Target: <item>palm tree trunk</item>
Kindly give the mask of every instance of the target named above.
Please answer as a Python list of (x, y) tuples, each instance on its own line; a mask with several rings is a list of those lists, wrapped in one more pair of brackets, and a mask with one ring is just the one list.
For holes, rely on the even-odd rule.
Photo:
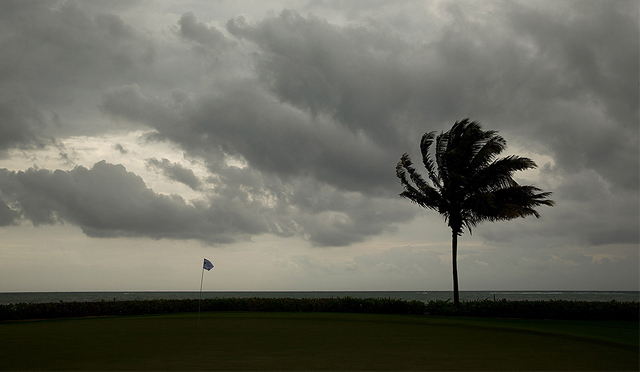
[(457, 240), (458, 234), (454, 231), (452, 231), (452, 255), (453, 277), (454, 304), (457, 308), (459, 305), (459, 295), (458, 282), (457, 259)]

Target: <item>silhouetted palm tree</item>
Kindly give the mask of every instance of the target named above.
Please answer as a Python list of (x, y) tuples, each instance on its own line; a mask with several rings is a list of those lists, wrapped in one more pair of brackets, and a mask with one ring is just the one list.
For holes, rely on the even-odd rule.
[(403, 154), (396, 168), (396, 173), (405, 189), (400, 195), (423, 207), (434, 210), (442, 215), (452, 231), (452, 255), (454, 302), (457, 306), (459, 302), (457, 264), (457, 237), (462, 235), (464, 227), (470, 229), (485, 221), (507, 220), (532, 215), (539, 217), (538, 213), (534, 208), (541, 205), (553, 206), (554, 202), (546, 198), (552, 193), (545, 192), (533, 186), (521, 186), (511, 177), (514, 172), (535, 168), (536, 164), (531, 159), (513, 155), (502, 158), (496, 158), (506, 147), (506, 141), (493, 130), (484, 131), (478, 123), (465, 119), (455, 123), (451, 129), (435, 137), (435, 147), (431, 153), (435, 132), (424, 133), (420, 143), (423, 163), (428, 173), (429, 182), (417, 173), (410, 158), (407, 153)]

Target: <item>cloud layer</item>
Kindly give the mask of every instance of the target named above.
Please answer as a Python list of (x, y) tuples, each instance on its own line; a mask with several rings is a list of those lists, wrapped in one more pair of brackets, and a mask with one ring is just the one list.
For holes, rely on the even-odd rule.
[[(230, 244), (267, 234), (282, 238), (297, 237), (314, 246), (346, 246), (373, 240), (413, 220), (422, 211), (396, 196), (401, 190), (393, 171), (401, 153), (408, 152), (417, 160), (419, 137), (425, 132), (447, 130), (453, 122), (468, 116), (499, 132), (514, 149), (539, 161), (540, 170), (526, 179), (553, 193), (558, 207), (542, 210), (543, 220), (483, 227), (479, 237), (488, 244), (503, 246), (526, 236), (524, 245), (605, 247), (639, 244), (639, 63), (638, 4), (632, 1), (604, 2), (595, 1), (466, 3), (448, 2), (356, 2), (309, 3), (294, 9), (281, 8), (258, 15), (245, 9), (193, 6), (161, 2), (152, 11), (145, 2), (103, 5), (69, 1), (4, 2), (0, 6), (0, 133), (0, 155), (6, 160), (18, 153), (29, 154), (60, 148), (59, 168), (43, 168), (35, 161), (0, 170), (0, 226), (74, 224), (90, 237), (131, 237), (196, 241), (208, 245)], [(144, 157), (120, 143), (105, 144), (105, 158), (78, 164), (86, 152), (63, 146), (71, 138), (90, 137), (145, 132), (140, 146), (169, 145), (184, 157), (179, 161), (161, 152)], [(142, 171), (190, 189), (189, 198), (174, 192), (154, 191)], [(73, 168), (61, 166), (77, 150)]]

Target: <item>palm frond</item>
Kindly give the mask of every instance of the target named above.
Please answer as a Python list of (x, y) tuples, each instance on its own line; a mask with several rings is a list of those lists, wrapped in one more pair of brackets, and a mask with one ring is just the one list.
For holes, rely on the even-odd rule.
[[(405, 152), (396, 167), (396, 175), (400, 180), (405, 190), (400, 195), (423, 207), (432, 209), (437, 211), (440, 209), (441, 199), (440, 193), (423, 179), (412, 166), (413, 164), (409, 156)], [(409, 179), (415, 184), (416, 188), (409, 181)], [(409, 173), (409, 178), (407, 178), (407, 173)]]
[(436, 137), (435, 141), (436, 145), (435, 148), (435, 156), (437, 167), (438, 176), (443, 184), (447, 183), (448, 171), (448, 163), (447, 165), (448, 156), (447, 151), (449, 139), (449, 133), (441, 133)]
[(486, 167), (479, 169), (473, 178), (473, 184), (472, 189), (483, 193), (497, 190), (517, 185), (516, 181), (512, 178), (514, 172), (537, 168), (537, 166), (534, 161), (528, 158), (512, 155), (494, 161)]
[(541, 190), (533, 186), (517, 186), (505, 188), (492, 192), (475, 194), (465, 202), (464, 209), (470, 213), (469, 220), (476, 224), (483, 221), (489, 221), (493, 222), (503, 220), (508, 220), (518, 218), (523, 218), (532, 215), (538, 218), (541, 217), (535, 208), (542, 205), (551, 206), (556, 205), (552, 200), (546, 199), (552, 194), (548, 192), (540, 192)]
[(434, 139), (435, 132), (424, 133), (420, 143), (420, 148), (422, 156), (422, 160), (424, 165), (427, 170), (428, 176), (432, 183), (436, 188), (441, 189), (441, 180), (437, 171), (433, 158), (430, 153), (430, 149)]
[(471, 161), (470, 168), (473, 169), (481, 169), (487, 166), (492, 163), (499, 154), (506, 149), (506, 141), (502, 137), (498, 135), (493, 132), (489, 139), (488, 137), (485, 142), (479, 142), (478, 145), (480, 147), (475, 153)]

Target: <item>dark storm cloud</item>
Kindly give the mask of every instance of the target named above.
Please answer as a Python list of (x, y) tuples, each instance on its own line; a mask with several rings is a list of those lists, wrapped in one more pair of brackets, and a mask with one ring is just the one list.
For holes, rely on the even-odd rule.
[(541, 124), (534, 134), (538, 141), (547, 145), (554, 154), (559, 166), (568, 172), (578, 172), (584, 169), (592, 169), (616, 187), (632, 190), (639, 188), (638, 144), (639, 70), (640, 43), (638, 29), (638, 2), (620, 1), (611, 3), (595, 2), (573, 2), (570, 11), (557, 13), (520, 7), (515, 8), (509, 17), (510, 26), (522, 42), (527, 42), (533, 54), (540, 63), (532, 69), (539, 79), (539, 85), (532, 84), (527, 95), (530, 105), (527, 115), (538, 115)]
[[(309, 111), (314, 116), (321, 112), (327, 113), (352, 131), (360, 131), (374, 140), (382, 140), (386, 147), (398, 142), (396, 132), (413, 133), (403, 118), (425, 120), (424, 130), (438, 129), (443, 122), (458, 119), (457, 115), (473, 114), (486, 121), (485, 125), (516, 135), (519, 140), (553, 156), (558, 168), (564, 171), (561, 198), (580, 192), (580, 184), (572, 181), (584, 173), (603, 178), (615, 188), (637, 191), (623, 194), (624, 199), (637, 208), (638, 168), (638, 38), (637, 5), (631, 2), (610, 4), (582, 2), (565, 13), (511, 4), (489, 23), (453, 4), (445, 9), (455, 20), (432, 38), (429, 45), (408, 45), (380, 32), (366, 27), (337, 27), (323, 20), (287, 11), (250, 25), (242, 17), (228, 22), (229, 33), (256, 43), (263, 52), (256, 57), (256, 69), (266, 87), (284, 101)], [(616, 213), (612, 210), (605, 217), (602, 213), (591, 222), (577, 216), (573, 220), (579, 224), (572, 227), (558, 220), (564, 234), (580, 234), (587, 237), (589, 245), (607, 242), (630, 242), (629, 237), (637, 239), (637, 213), (630, 209), (623, 224), (608, 223)], [(602, 182), (590, 181), (598, 187), (603, 200), (612, 201), (616, 198)], [(503, 27), (488, 27), (496, 22)]]
[[(219, 94), (205, 95), (196, 101), (183, 105), (184, 109), (178, 112), (172, 112), (171, 103), (142, 95), (139, 90), (132, 87), (123, 87), (103, 96), (103, 109), (112, 115), (147, 124), (158, 131), (158, 138), (166, 139), (178, 144), (187, 151), (194, 153), (203, 152), (213, 154), (222, 153), (243, 158), (252, 167), (269, 174), (274, 174), (283, 178), (311, 176), (321, 182), (325, 182), (345, 190), (372, 191), (392, 187), (395, 183), (393, 171), (395, 162), (392, 154), (376, 146), (366, 137), (344, 131), (337, 122), (324, 118), (311, 118), (303, 112), (289, 106), (276, 104), (253, 80), (228, 83)], [(217, 156), (210, 164), (211, 172), (217, 172), (218, 160)]]
[[(349, 13), (354, 22), (340, 25), (323, 18), (287, 10), (254, 20), (241, 17), (230, 18), (224, 31), (211, 25), (204, 15), (180, 11), (161, 38), (136, 28), (105, 7), (72, 2), (4, 2), (0, 17), (2, 57), (0, 67), (0, 150), (45, 143), (46, 134), (69, 131), (69, 114), (80, 107), (76, 125), (89, 132), (97, 108), (106, 114), (102, 119), (116, 126), (128, 121), (150, 128), (146, 138), (174, 143), (188, 155), (205, 161), (213, 193), (204, 193), (193, 173), (161, 159), (148, 162), (167, 176), (202, 192), (204, 201), (191, 203), (149, 191), (143, 183), (127, 183), (136, 176), (121, 169), (110, 186), (121, 191), (137, 190), (153, 209), (175, 210), (185, 215), (179, 231), (160, 232), (141, 222), (146, 212), (125, 220), (132, 225), (128, 230), (105, 211), (92, 210), (89, 202), (73, 208), (74, 199), (59, 193), (37, 194), (31, 178), (42, 177), (44, 186), (80, 174), (101, 174), (115, 165), (100, 165), (90, 170), (5, 172), (3, 194), (13, 198), (9, 205), (37, 224), (63, 220), (83, 227), (88, 234), (145, 236), (223, 242), (267, 232), (283, 236), (301, 236), (316, 245), (337, 246), (362, 241), (412, 219), (420, 210), (396, 197), (400, 189), (393, 168), (404, 151), (417, 158), (419, 137), (426, 131), (448, 129), (454, 121), (467, 117), (481, 121), (486, 128), (499, 130), (509, 143), (553, 159), (553, 164), (542, 165), (542, 179), (552, 179), (558, 207), (547, 213), (554, 226), (530, 227), (532, 235), (572, 235), (595, 245), (629, 241), (637, 233), (638, 179), (638, 2), (580, 2), (554, 3), (438, 3), (425, 12), (420, 1), (406, 6), (417, 14), (409, 14), (402, 5), (385, 5), (386, 12)], [(495, 242), (506, 238), (495, 230), (486, 230)], [(624, 217), (605, 205), (624, 206)], [(401, 28), (403, 18), (411, 18), (411, 27)], [(73, 186), (83, 191), (85, 180)], [(361, 7), (334, 3), (353, 10)]]
[(638, 3), (631, 1), (617, 1), (609, 3), (596, 1), (571, 1), (573, 17), (566, 17), (567, 13), (554, 14), (550, 11), (533, 11), (525, 4), (515, 9), (509, 18), (512, 27), (520, 32), (522, 38), (527, 38), (536, 46), (539, 57), (544, 58), (548, 64), (562, 72), (555, 84), (560, 98), (570, 99), (580, 96), (594, 95), (594, 103), (603, 105), (608, 116), (613, 117), (619, 123), (629, 127), (637, 125), (638, 111), (638, 64), (639, 60)]
[(489, 20), (453, 2), (442, 8), (453, 20), (429, 37), (427, 42), (410, 43), (386, 29), (376, 29), (371, 26), (339, 27), (315, 17), (304, 17), (290, 10), (251, 24), (241, 17), (228, 21), (227, 28), (234, 36), (254, 42), (262, 52), (256, 55), (256, 69), (264, 85), (282, 100), (308, 111), (313, 115), (326, 112), (351, 131), (363, 133), (379, 146), (390, 147), (409, 144), (405, 135), (443, 128), (464, 116), (475, 117), (489, 126), (523, 137), (533, 134), (533, 141), (558, 157), (559, 166), (568, 170), (595, 169), (612, 184), (626, 188), (638, 188), (638, 39), (637, 4), (630, 2), (607, 4), (595, 2), (578, 2), (567, 10), (536, 8), (518, 4), (503, 4), (505, 9), (494, 9)]
[(171, 162), (164, 157), (161, 161), (155, 158), (151, 158), (146, 160), (147, 165), (151, 168), (158, 170), (168, 178), (175, 181), (185, 184), (194, 190), (198, 190), (202, 183), (199, 178), (195, 176), (194, 172), (190, 169), (186, 168), (180, 164)]
[(136, 84), (120, 86), (111, 89), (103, 95), (101, 103), (99, 107), (105, 112), (117, 118), (122, 117), (134, 122), (149, 123), (156, 123), (156, 125), (161, 125), (168, 122), (175, 121), (174, 116), (177, 114), (169, 107), (167, 107), (159, 100), (147, 97), (142, 93), (140, 87)]
[[(218, 181), (217, 190), (243, 194), (238, 200), (264, 200), (268, 206), (271, 232), (283, 236), (299, 235), (320, 246), (336, 246), (352, 244), (386, 231), (394, 230), (399, 222), (406, 221), (416, 214), (412, 207), (395, 198), (395, 193), (384, 193), (396, 184), (393, 172), (395, 161), (393, 154), (375, 146), (368, 138), (345, 131), (333, 120), (319, 117), (311, 118), (303, 112), (289, 106), (276, 104), (252, 80), (226, 85), (222, 93), (204, 97), (194, 102), (184, 103), (178, 115), (157, 115), (153, 113), (169, 112), (172, 103), (144, 96), (130, 87), (125, 87), (103, 97), (103, 108), (112, 115), (144, 123), (158, 130), (155, 139), (169, 140), (180, 145), (189, 155), (202, 157)], [(228, 156), (238, 158), (248, 163), (248, 168), (227, 167), (223, 159)]]
[(302, 228), (301, 234), (313, 244), (319, 246), (341, 246), (363, 241), (368, 237), (377, 235), (383, 232), (396, 231), (398, 223), (413, 218), (417, 211), (410, 205), (403, 203), (395, 198), (381, 197), (376, 197), (357, 192), (347, 192), (339, 190), (331, 186), (319, 184), (312, 179), (307, 178), (296, 182), (286, 189), (287, 196), (284, 200), (291, 211), (293, 221)]
[[(2, 54), (0, 61), (0, 83), (3, 95), (17, 91), (14, 100), (21, 101), (16, 107), (26, 107), (31, 101), (44, 117), (57, 117), (56, 121), (66, 125), (48, 129), (46, 133), (57, 133), (70, 130), (70, 114), (65, 110), (66, 106), (83, 103), (88, 105), (95, 90), (109, 82), (132, 82), (148, 76), (147, 72), (155, 57), (155, 49), (152, 42), (116, 15), (107, 13), (88, 13), (81, 3), (62, 1), (5, 1), (0, 4), (0, 47)], [(20, 134), (37, 137), (45, 128), (36, 128), (32, 125), (25, 125)], [(2, 119), (0, 126), (5, 132), (16, 125)], [(86, 133), (90, 126), (85, 120), (81, 129)], [(85, 115), (91, 111), (91, 107), (81, 107)], [(0, 105), (14, 104), (3, 99)], [(57, 112), (61, 107), (63, 112)]]
[[(136, 86), (121, 87), (103, 96), (103, 109), (114, 116), (138, 122), (158, 130), (155, 138), (177, 143), (187, 152), (205, 159), (212, 173), (220, 175), (222, 182), (236, 182), (225, 176), (224, 157), (231, 156), (245, 161), (259, 184), (263, 177), (274, 177), (282, 183), (269, 182), (265, 189), (281, 203), (285, 200), (298, 210), (304, 210), (305, 201), (295, 193), (305, 193), (294, 186), (304, 178), (336, 191), (391, 198), (398, 192), (393, 168), (401, 152), (416, 153), (419, 136), (426, 131), (447, 129), (454, 121), (468, 115), (481, 120), (486, 127), (501, 130), (506, 137), (554, 158), (556, 170), (563, 174), (559, 189), (574, 188), (562, 193), (563, 197), (579, 192), (578, 184), (571, 180), (593, 171), (607, 182), (597, 185), (601, 192), (609, 186), (629, 190), (638, 189), (638, 130), (631, 122), (639, 115), (627, 95), (638, 97), (627, 82), (618, 88), (616, 81), (637, 81), (636, 54), (627, 51), (637, 47), (636, 21), (624, 2), (603, 10), (593, 2), (563, 10), (526, 7), (515, 3), (491, 12), (491, 22), (453, 3), (441, 8), (452, 19), (423, 42), (406, 39), (402, 35), (373, 25), (337, 26), (321, 18), (285, 11), (252, 23), (241, 17), (228, 21), (226, 30), (240, 41), (251, 42), (259, 49), (254, 55), (256, 77), (232, 78), (214, 85), (211, 92), (170, 102), (145, 95)], [(327, 205), (298, 215), (283, 211), (302, 228), (302, 234), (318, 245), (346, 244), (383, 231), (411, 215), (392, 215), (367, 230), (350, 225), (362, 218), (363, 202), (346, 210)], [(179, 23), (182, 38), (212, 47), (226, 40), (220, 32), (197, 21), (193, 14), (184, 14)], [(617, 228), (605, 223), (600, 230), (617, 232), (598, 236), (631, 236), (638, 229), (628, 224)], [(578, 224), (583, 237), (587, 235), (591, 223)], [(556, 30), (561, 35), (551, 41), (548, 29)], [(607, 43), (609, 31), (616, 35), (616, 43)], [(610, 97), (625, 97), (624, 104)], [(256, 191), (255, 184), (242, 186)], [(604, 193), (605, 201), (614, 196)]]
[(226, 38), (223, 33), (214, 27), (207, 27), (204, 23), (198, 22), (193, 12), (189, 12), (184, 14), (183, 14), (178, 22), (179, 28), (178, 34), (185, 39), (195, 42), (199, 47), (198, 51), (206, 52), (207, 51), (222, 51), (235, 44), (235, 42)]
[(401, 134), (398, 126), (392, 125), (391, 120), (397, 120), (394, 114), (402, 110), (410, 97), (409, 76), (402, 71), (402, 59), (407, 47), (404, 41), (385, 32), (357, 27), (339, 27), (317, 17), (304, 17), (293, 11), (284, 11), (277, 16), (269, 17), (256, 24), (247, 24), (243, 17), (230, 20), (227, 24), (228, 31), (237, 37), (255, 42), (262, 51), (257, 57), (257, 72), (263, 83), (282, 100), (309, 111), (314, 117), (321, 113), (327, 113), (346, 128), (355, 133), (361, 132), (376, 142), (377, 146), (388, 146), (397, 143)]
[(0, 85), (0, 157), (2, 157), (2, 153), (9, 149), (17, 147), (25, 147), (45, 145), (46, 141), (39, 135), (46, 125), (46, 120), (43, 114), (37, 107), (37, 106), (24, 90), (22, 86), (14, 84), (8, 84), (6, 85)]
[[(227, 244), (269, 232), (282, 237), (298, 235), (308, 238), (312, 243), (322, 246), (339, 246), (365, 240), (368, 236), (392, 229), (397, 220), (407, 218), (394, 204), (383, 200), (378, 202), (359, 196), (347, 197), (331, 188), (322, 191), (322, 200), (318, 199), (319, 195), (296, 196), (305, 200), (303, 209), (289, 203), (284, 188), (279, 198), (274, 193), (275, 187), (267, 188), (263, 177), (256, 181), (254, 172), (233, 167), (224, 176), (227, 183), (221, 185), (205, 199), (187, 202), (179, 196), (158, 194), (147, 188), (143, 180), (120, 165), (113, 165), (103, 161), (96, 164), (90, 169), (79, 166), (70, 171), (32, 169), (22, 172), (0, 170), (0, 222), (4, 225), (15, 223), (20, 216), (36, 225), (67, 223), (79, 226), (90, 237), (148, 237), (156, 239), (195, 239), (207, 244)], [(332, 200), (332, 208), (317, 204)], [(297, 186), (312, 189), (313, 183)]]
[(36, 100), (61, 98), (61, 89), (79, 88), (102, 82), (106, 76), (124, 81), (133, 77), (132, 73), (139, 73), (153, 61), (155, 53), (152, 43), (115, 15), (106, 13), (89, 14), (74, 2), (2, 2), (3, 6), (14, 8), (3, 13), (1, 26), (7, 36), (2, 39), (3, 54), (2, 71), (7, 73), (0, 75), (2, 79), (15, 80), (25, 84), (33, 94)]
[(33, 169), (22, 172), (15, 172), (4, 170), (0, 171), (0, 188), (4, 200), (21, 212), (23, 217), (38, 225), (43, 225), (67, 222), (81, 227), (85, 234), (95, 237), (115, 237), (119, 236), (179, 239), (194, 239), (209, 243), (229, 243), (268, 231), (260, 210), (241, 210), (253, 205), (239, 201), (234, 197), (212, 197), (206, 202), (187, 203), (179, 196), (158, 194), (147, 188), (143, 180), (120, 165), (113, 165), (103, 161), (95, 164), (91, 169), (77, 167), (70, 171), (53, 171)]

